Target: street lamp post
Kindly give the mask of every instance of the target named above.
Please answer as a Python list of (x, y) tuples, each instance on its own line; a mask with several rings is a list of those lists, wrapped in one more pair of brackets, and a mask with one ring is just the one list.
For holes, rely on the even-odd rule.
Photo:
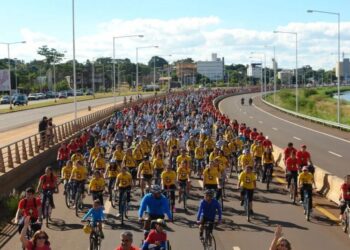
[(15, 70), (14, 68), (15, 72), (15, 85), (16, 93), (18, 93), (18, 86), (17, 82), (18, 84), (17, 77), (17, 58), (14, 58), (14, 66)]
[(77, 106), (76, 89), (76, 72), (75, 55), (75, 3), (74, 5), (75, 1), (73, 0), (72, 1), (72, 36), (73, 42), (72, 40), (73, 50), (73, 85), (74, 91), (73, 89), (74, 99), (74, 118), (76, 121), (77, 117)]
[[(168, 61), (168, 70), (167, 68), (168, 73), (167, 71), (168, 77), (168, 83), (169, 87), (168, 85), (168, 90), (170, 90), (170, 65)], [(168, 54), (170, 55), (158, 55), (158, 57), (172, 57), (172, 54)], [(155, 62), (154, 65), (154, 84), (155, 82), (155, 70), (156, 66), (155, 68)], [(153, 87), (155, 88), (155, 86)], [(155, 91), (155, 89), (153, 90)]]
[(8, 73), (10, 86), (9, 87), (10, 91), (9, 89), (10, 101), (10, 107), (8, 108), (12, 109), (12, 96), (11, 79), (11, 71), (10, 54), (10, 45), (24, 43), (26, 43), (26, 41), (21, 41), (17, 42), (8, 42), (10, 43), (5, 42), (1, 42), (0, 44), (4, 44), (7, 45), (8, 59)]
[(336, 15), (338, 19), (338, 68), (339, 66), (337, 81), (338, 79), (337, 92), (338, 96), (337, 101), (337, 120), (338, 126), (340, 123), (340, 13), (338, 12), (333, 12), (314, 10), (307, 10), (308, 13), (320, 13), (325, 14)]
[(290, 34), (295, 35), (295, 54), (296, 60), (295, 77), (295, 87), (296, 105), (296, 112), (298, 112), (299, 111), (298, 106), (298, 33), (296, 32), (278, 31), (274, 31), (274, 33), (279, 33)]
[(138, 51), (139, 49), (152, 48), (159, 48), (159, 46), (155, 45), (153, 45), (151, 46), (137, 47), (136, 50), (136, 91), (138, 91), (139, 80), (138, 67)]
[[(273, 46), (265, 45), (265, 48), (270, 47), (274, 48), (273, 49), (273, 64), (274, 80), (274, 104), (276, 100), (276, 93), (277, 77), (277, 67), (274, 66), (278, 63), (276, 63), (276, 59), (275, 46)], [(270, 80), (270, 75), (269, 78)]]
[[(116, 98), (115, 91), (116, 87), (115, 78), (115, 39), (127, 38), (132, 37), (139, 37), (141, 38), (145, 36), (141, 35), (124, 35), (122, 36), (114, 36), (113, 39), (113, 90), (114, 104), (116, 104)], [(117, 68), (118, 74), (117, 72), (118, 80), (118, 85), (117, 87), (119, 91), (120, 89), (120, 67), (119, 60), (117, 64)]]
[(259, 52), (251, 52), (251, 54), (258, 54), (264, 56), (264, 79), (263, 76), (263, 72), (262, 68), (263, 64), (262, 61), (262, 57), (261, 60), (261, 93), (263, 94), (264, 91), (264, 95), (262, 96), (263, 98), (266, 94), (266, 56), (265, 52), (257, 53)]

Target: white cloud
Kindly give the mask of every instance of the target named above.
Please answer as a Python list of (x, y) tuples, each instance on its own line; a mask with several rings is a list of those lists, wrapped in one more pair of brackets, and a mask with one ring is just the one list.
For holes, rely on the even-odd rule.
[[(276, 46), (276, 57), (281, 67), (295, 67), (295, 38), (287, 34), (273, 34), (272, 30), (259, 30), (236, 28), (223, 28), (219, 26), (222, 22), (218, 17), (210, 16), (208, 17), (187, 17), (167, 20), (153, 19), (143, 19), (125, 20), (115, 19), (108, 22), (97, 24), (97, 33), (76, 37), (76, 57), (80, 62), (94, 57), (107, 56), (112, 57), (112, 37), (121, 35), (134, 34), (143, 34), (144, 38), (132, 38), (116, 39), (116, 58), (129, 58), (135, 62), (135, 47), (151, 45), (159, 45), (159, 49), (144, 49), (139, 52), (139, 62), (147, 62), (153, 54), (162, 55), (173, 54), (172, 61), (186, 57), (191, 57), (195, 60), (204, 60), (209, 59), (211, 53), (216, 52), (219, 57), (225, 57), (226, 63), (248, 63), (252, 60), (250, 51), (266, 52), (268, 65), (272, 56), (272, 48), (264, 48), (264, 45)], [(337, 53), (337, 23), (312, 22), (310, 23), (290, 23), (286, 25), (276, 27), (276, 30), (298, 32), (299, 60), (299, 65), (311, 65), (316, 68), (322, 67), (329, 68), (334, 67), (335, 56), (330, 53)], [(62, 42), (55, 37), (24, 27), (21, 32), (23, 38), (28, 44), (11, 46), (11, 56), (28, 60), (40, 57), (36, 54), (37, 48), (45, 44), (61, 51), (67, 50), (67, 59), (72, 57), (72, 47), (71, 36)], [(350, 22), (341, 22), (342, 51), (350, 53)], [(0, 46), (0, 57), (6, 57), (7, 53), (4, 47)]]

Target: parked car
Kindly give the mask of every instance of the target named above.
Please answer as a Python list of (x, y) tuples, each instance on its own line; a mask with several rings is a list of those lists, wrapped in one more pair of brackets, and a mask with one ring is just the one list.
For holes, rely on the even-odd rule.
[(3, 95), (1, 99), (0, 100), (0, 104), (9, 104), (10, 102), (10, 96), (6, 95), (4, 97)]
[(39, 98), (38, 93), (30, 93), (28, 96), (28, 100), (39, 100)]
[(13, 102), (13, 105), (28, 105), (28, 100), (27, 96), (23, 94), (18, 94), (20, 95), (17, 95)]
[(159, 91), (160, 89), (159, 85), (154, 85), (155, 84), (151, 85), (144, 85), (142, 89), (144, 91)]
[(41, 99), (46, 99), (46, 95), (43, 93), (37, 93), (40, 100)]
[(49, 91), (45, 93), (46, 98), (53, 98), (57, 97), (57, 93), (53, 91)]
[(85, 95), (94, 95), (94, 93), (91, 89), (87, 89), (87, 92), (86, 90)]
[(65, 92), (67, 93), (67, 96), (74, 96), (74, 94), (73, 90), (69, 90)]
[(82, 96), (83, 95), (83, 91), (81, 90), (76, 90), (76, 96)]
[(60, 93), (59, 91), (58, 97), (59, 99), (63, 99), (67, 98), (67, 92), (63, 91), (61, 91)]

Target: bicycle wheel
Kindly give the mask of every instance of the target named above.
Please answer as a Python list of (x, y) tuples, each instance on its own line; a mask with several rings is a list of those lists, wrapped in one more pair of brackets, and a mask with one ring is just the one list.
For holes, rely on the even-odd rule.
[(46, 227), (48, 227), (49, 221), (49, 215), (50, 217), (49, 213), (50, 207), (50, 203), (49, 205), (47, 201), (46, 200), (44, 211), (45, 220), (46, 224)]
[(247, 193), (245, 196), (245, 204), (244, 204), (247, 220), (249, 223), (250, 221), (250, 214), (249, 201)]
[(268, 169), (266, 173), (266, 189), (269, 190), (271, 176), (270, 175), (270, 170)]
[[(348, 229), (348, 223), (349, 225), (348, 220), (348, 215), (345, 215), (345, 220), (343, 217), (342, 222), (342, 228), (344, 233), (347, 233)], [(344, 218), (344, 215), (343, 216)]]
[(79, 192), (77, 192), (75, 202), (75, 213), (77, 217), (79, 215), (79, 211), (81, 204), (80, 205), (81, 201), (81, 193)]
[(113, 190), (112, 190), (110, 195), (110, 199), (111, 205), (113, 208), (116, 208), (117, 204), (117, 195), (118, 197), (117, 191)]
[(67, 189), (65, 195), (65, 203), (67, 207), (67, 208), (71, 208), (72, 207), (71, 194), (71, 190), (69, 189)]
[(186, 205), (187, 201), (187, 194), (186, 189), (183, 189), (182, 195), (183, 203), (183, 207), (186, 212), (187, 209), (187, 203)]
[(216, 250), (216, 242), (215, 238), (213, 234), (211, 234), (211, 244), (209, 249), (214, 250)]
[(306, 220), (309, 221), (310, 219), (310, 211), (309, 202), (309, 198), (306, 194), (306, 196), (304, 196), (304, 211)]

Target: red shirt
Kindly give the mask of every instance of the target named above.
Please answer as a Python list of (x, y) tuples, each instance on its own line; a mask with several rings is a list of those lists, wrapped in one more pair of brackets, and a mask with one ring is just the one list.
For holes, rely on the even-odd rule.
[[(23, 209), (23, 216), (29, 216), (32, 218), (37, 219), (38, 217), (38, 207), (39, 209), (41, 205), (41, 201), (40, 198), (29, 199), (25, 198), (21, 199), (18, 205), (19, 210), (20, 209)], [(35, 201), (33, 200), (35, 199)], [(35, 202), (35, 204), (33, 203)]]
[[(132, 246), (131, 246), (130, 250), (140, 250), (138, 247)], [(115, 249), (116, 250), (123, 250), (122, 246), (120, 246)]]
[(258, 142), (263, 142), (265, 139), (266, 138), (262, 135), (258, 135), (256, 138), (256, 140), (260, 141)]
[(308, 165), (308, 162), (310, 158), (310, 156), (309, 152), (305, 151), (298, 151), (296, 155), (297, 158), (299, 162), (299, 165), (306, 166)]
[(151, 230), (147, 237), (146, 242), (148, 242), (150, 244), (155, 244), (155, 242), (165, 242), (167, 240), (167, 236), (165, 232), (164, 231), (162, 232), (157, 232), (157, 231), (153, 229), (154, 230)]
[(348, 183), (344, 183), (341, 185), (341, 189), (343, 192), (343, 197), (341, 198), (344, 198), (346, 200), (350, 200), (350, 185), (346, 184)]
[(294, 159), (290, 157), (288, 157), (286, 161), (286, 166), (288, 171), (298, 171), (298, 162), (297, 158), (294, 158)]
[(297, 152), (297, 150), (293, 147), (289, 148), (291, 147), (286, 147), (284, 150), (284, 158), (286, 159), (290, 156), (291, 156), (294, 151), (295, 155)]
[(89, 138), (89, 134), (85, 133), (86, 134), (81, 135), (80, 139), (81, 139), (83, 145), (85, 145), (87, 142)]
[(41, 176), (39, 180), (42, 182), (42, 189), (45, 190), (50, 190), (55, 188), (56, 187), (57, 179), (57, 178), (54, 174), (51, 178), (51, 176), (48, 176), (45, 174)]
[(254, 131), (253, 130), (250, 134), (250, 138), (251, 140), (255, 140), (257, 138), (258, 134), (258, 132)]
[(74, 142), (71, 142), (67, 147), (68, 147), (71, 153), (75, 153), (78, 149), (78, 145)]
[(37, 245), (34, 249), (34, 245), (32, 241), (33, 240), (29, 240), (26, 247), (27, 250), (51, 250), (50, 244), (46, 244), (42, 247), (38, 247)]
[(58, 159), (61, 160), (67, 160), (69, 159), (69, 155), (70, 151), (66, 146), (66, 148), (60, 147), (58, 151)]
[(271, 147), (272, 147), (272, 143), (269, 139), (265, 139), (262, 143), (262, 145), (264, 148)]

